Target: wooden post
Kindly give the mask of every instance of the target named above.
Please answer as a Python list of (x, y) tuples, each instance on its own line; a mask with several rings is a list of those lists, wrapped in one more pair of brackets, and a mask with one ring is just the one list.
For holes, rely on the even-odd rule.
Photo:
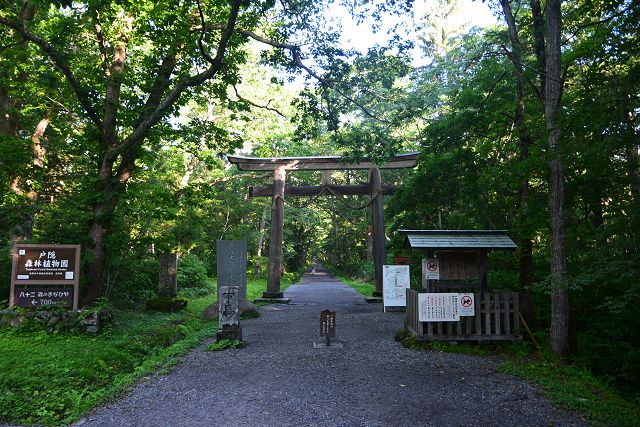
[(370, 205), (373, 237), (373, 247), (375, 271), (375, 290), (373, 294), (374, 297), (382, 297), (383, 283), (383, 266), (386, 262), (386, 248), (383, 203), (381, 176), (379, 168), (373, 166), (369, 171), (369, 177), (370, 195), (372, 200)]
[(263, 293), (263, 298), (280, 298), (284, 295), (280, 291), (280, 282), (282, 274), (282, 248), (284, 217), (284, 192), (286, 173), (284, 167), (279, 167), (274, 170), (274, 179), (272, 201), (271, 220), (269, 250), (269, 263), (267, 287), (267, 291)]
[(479, 260), (481, 288), (481, 293), (485, 293), (488, 292), (488, 285), (487, 274), (488, 270), (487, 251), (482, 249), (479, 254)]

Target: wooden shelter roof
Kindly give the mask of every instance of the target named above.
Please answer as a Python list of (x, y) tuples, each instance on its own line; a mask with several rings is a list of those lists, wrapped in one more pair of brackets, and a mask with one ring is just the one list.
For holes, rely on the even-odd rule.
[(239, 170), (252, 171), (267, 171), (282, 167), (286, 170), (333, 170), (366, 169), (377, 167), (384, 169), (410, 168), (415, 166), (420, 152), (402, 154), (392, 157), (384, 163), (379, 165), (367, 158), (362, 159), (359, 163), (351, 163), (343, 161), (340, 156), (287, 157), (271, 158), (263, 158), (236, 156), (228, 156), (229, 162), (238, 166)]
[(411, 230), (399, 229), (398, 233), (406, 235), (406, 242), (411, 248), (432, 249), (513, 249), (518, 247), (509, 237), (506, 230)]

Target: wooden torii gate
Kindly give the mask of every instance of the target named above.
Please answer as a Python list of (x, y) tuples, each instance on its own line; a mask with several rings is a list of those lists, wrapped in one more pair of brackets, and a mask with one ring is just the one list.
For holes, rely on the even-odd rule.
[[(336, 156), (262, 158), (233, 156), (228, 157), (229, 162), (236, 165), (242, 171), (274, 171), (274, 181), (272, 186), (252, 188), (251, 196), (272, 196), (272, 201), (267, 291), (263, 295), (264, 299), (282, 298), (280, 287), (282, 272), (282, 248), (284, 217), (284, 196), (314, 196), (323, 194), (346, 195), (370, 195), (371, 201), (370, 208), (371, 212), (375, 273), (375, 288), (374, 297), (382, 297), (382, 274), (383, 266), (386, 262), (386, 244), (382, 195), (395, 193), (395, 186), (382, 186), (380, 169), (410, 168), (414, 166), (420, 153), (409, 153), (396, 156), (379, 166), (366, 158), (358, 163), (348, 163)], [(354, 170), (356, 169), (369, 169), (368, 184), (341, 186), (330, 184), (331, 170)], [(323, 171), (322, 186), (285, 186), (286, 172), (299, 170), (314, 171)]]

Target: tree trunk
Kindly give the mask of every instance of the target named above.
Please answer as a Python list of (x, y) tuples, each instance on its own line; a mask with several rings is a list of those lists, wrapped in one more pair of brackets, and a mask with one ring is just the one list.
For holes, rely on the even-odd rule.
[(638, 122), (633, 110), (629, 109), (627, 113), (627, 117), (630, 130), (630, 141), (626, 149), (626, 156), (630, 186), (632, 197), (631, 228), (632, 237), (636, 251), (640, 250), (640, 152), (640, 140), (637, 129), (638, 127)]
[(114, 214), (120, 195), (118, 190), (120, 186), (124, 189), (124, 185), (112, 176), (113, 163), (105, 160), (102, 164), (99, 173), (99, 178), (95, 189), (96, 199), (93, 206), (93, 215), (89, 233), (92, 241), (92, 244), (88, 251), (91, 257), (91, 262), (88, 268), (89, 283), (86, 289), (82, 304), (87, 305), (92, 303), (102, 295), (102, 289), (107, 260), (107, 251), (105, 237), (110, 233)]
[(530, 0), (533, 22), (534, 41), (536, 57), (538, 65), (538, 76), (540, 81), (541, 89), (540, 93), (544, 100), (545, 88), (545, 76), (546, 64), (545, 49), (546, 51), (545, 42), (545, 25), (540, 0)]
[(560, 123), (560, 113), (563, 85), (561, 78), (561, 31), (562, 27), (561, 10), (561, 0), (549, 0), (546, 5), (546, 72), (544, 112), (547, 131), (548, 145), (550, 161), (549, 166), (550, 170), (549, 203), (551, 250), (551, 289), (552, 307), (550, 344), (553, 351), (562, 356), (566, 356), (569, 349), (569, 320), (570, 312), (569, 291), (566, 285), (567, 267), (565, 241), (566, 227), (565, 210), (564, 165), (561, 151), (558, 146), (561, 132)]
[[(532, 282), (532, 239), (528, 222), (528, 217), (526, 213), (529, 195), (529, 171), (525, 169), (518, 194), (519, 213), (518, 218), (519, 249), (520, 293), (521, 313), (529, 325), (533, 324), (533, 297), (531, 288)], [(522, 164), (526, 163), (529, 157), (529, 149), (532, 139), (525, 123), (525, 115), (523, 65), (521, 50), (521, 46), (518, 35), (516, 23), (508, 0), (501, 0), (503, 13), (508, 26), (508, 32), (512, 50), (509, 55), (514, 67), (515, 98), (516, 104), (514, 115), (514, 125), (518, 134), (519, 142), (519, 162)]]
[[(30, 207), (22, 213), (22, 218), (20, 222), (14, 225), (10, 232), (11, 247), (17, 242), (23, 240), (28, 240), (32, 238), (34, 221), (38, 208), (38, 202), (39, 194), (32, 188), (24, 188), (22, 183), (23, 179), (18, 176), (13, 179), (10, 185), (11, 191), (18, 195), (25, 195), (29, 200)], [(46, 150), (41, 146), (45, 136), (46, 130), (50, 122), (49, 111), (46, 116), (40, 120), (32, 135), (32, 148), (33, 158), (32, 163), (37, 168), (41, 170), (44, 166)]]
[(254, 266), (255, 276), (260, 277), (262, 273), (262, 268), (261, 259), (265, 233), (268, 207), (266, 204), (263, 208), (259, 228), (256, 255), (256, 261)]

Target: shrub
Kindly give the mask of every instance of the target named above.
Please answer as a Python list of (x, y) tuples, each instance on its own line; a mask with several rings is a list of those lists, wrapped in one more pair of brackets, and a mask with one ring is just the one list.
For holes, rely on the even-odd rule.
[(177, 280), (179, 290), (190, 289), (190, 293), (203, 294), (209, 292), (209, 286), (206, 268), (204, 264), (196, 255), (188, 253), (180, 256), (178, 263)]

